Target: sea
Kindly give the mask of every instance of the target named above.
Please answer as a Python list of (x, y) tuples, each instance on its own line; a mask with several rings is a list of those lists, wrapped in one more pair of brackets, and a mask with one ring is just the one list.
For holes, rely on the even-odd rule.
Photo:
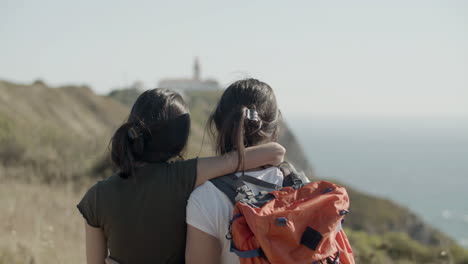
[(458, 241), (460, 245), (468, 248), (468, 118), (341, 118), (335, 117), (331, 118), (299, 116), (293, 116), (285, 121), (296, 135), (317, 175), (321, 177), (338, 180), (364, 192), (387, 198), (407, 207), (421, 217), (425, 221)]

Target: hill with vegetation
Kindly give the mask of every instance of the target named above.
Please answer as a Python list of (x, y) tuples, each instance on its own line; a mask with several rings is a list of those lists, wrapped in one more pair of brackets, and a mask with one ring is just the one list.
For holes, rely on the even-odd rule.
[(107, 97), (97, 95), (87, 86), (67, 86), (56, 88), (49, 88), (40, 81), (32, 85), (22, 85), (4, 81), (0, 81), (0, 142), (1, 146), (0, 155), (0, 160), (4, 170), (5, 176), (19, 178), (23, 180), (45, 182), (69, 180), (85, 169), (91, 167), (105, 152), (106, 146), (113, 132), (128, 113), (128, 107)]
[[(74, 206), (90, 183), (97, 179), (107, 177), (112, 171), (108, 159), (107, 145), (113, 132), (125, 119), (133, 102), (142, 91), (137, 89), (116, 90), (105, 96), (97, 95), (87, 86), (69, 86), (50, 88), (40, 81), (27, 86), (0, 80), (0, 210), (4, 212), (0, 216), (0, 263), (62, 263), (83, 263), (84, 252), (81, 219)], [(351, 200), (351, 213), (344, 223), (359, 263), (468, 263), (468, 253), (443, 234), (428, 225), (407, 209), (388, 200), (373, 196), (348, 188)], [(213, 153), (211, 140), (206, 131), (206, 120), (221, 95), (221, 91), (192, 91), (183, 94), (191, 109), (192, 129), (186, 157), (203, 156)], [(287, 158), (314, 180), (313, 171), (292, 131), (283, 122), (279, 140), (288, 150)]]

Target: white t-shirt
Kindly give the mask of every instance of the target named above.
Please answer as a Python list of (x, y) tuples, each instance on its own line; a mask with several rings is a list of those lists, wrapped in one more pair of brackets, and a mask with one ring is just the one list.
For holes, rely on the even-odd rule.
[[(189, 199), (187, 207), (186, 222), (190, 225), (217, 238), (220, 242), (222, 249), (221, 264), (239, 264), (239, 260), (238, 256), (230, 252), (230, 240), (227, 240), (225, 237), (228, 232), (229, 222), (232, 218), (233, 206), (227, 196), (209, 181), (194, 189)], [(282, 186), (283, 180), (283, 173), (276, 167), (272, 167), (259, 171), (251, 171), (244, 173), (262, 180)], [(256, 195), (261, 191), (271, 191), (273, 190), (261, 187), (249, 183), (245, 183)], [(242, 174), (238, 173), (235, 175), (239, 176)]]

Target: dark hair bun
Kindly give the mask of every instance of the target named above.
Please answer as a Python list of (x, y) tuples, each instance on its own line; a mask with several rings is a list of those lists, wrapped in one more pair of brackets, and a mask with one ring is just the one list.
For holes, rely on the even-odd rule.
[(190, 127), (190, 118), (187, 106), (181, 96), (176, 92), (165, 89), (152, 89), (141, 94), (134, 104), (127, 122), (117, 129), (112, 139), (112, 147), (111, 156), (114, 163), (120, 170), (120, 177), (127, 178), (133, 175), (136, 162), (165, 162), (170, 159), (180, 155), (187, 143)]

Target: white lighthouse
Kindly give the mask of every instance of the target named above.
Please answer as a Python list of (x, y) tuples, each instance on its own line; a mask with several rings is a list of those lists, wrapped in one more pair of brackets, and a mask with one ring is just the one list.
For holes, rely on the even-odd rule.
[(220, 88), (219, 84), (216, 80), (212, 79), (208, 79), (202, 80), (201, 77), (201, 68), (199, 60), (196, 56), (193, 65), (193, 74), (192, 78), (171, 78), (163, 79), (158, 83), (158, 87), (180, 91), (195, 90), (219, 90)]

